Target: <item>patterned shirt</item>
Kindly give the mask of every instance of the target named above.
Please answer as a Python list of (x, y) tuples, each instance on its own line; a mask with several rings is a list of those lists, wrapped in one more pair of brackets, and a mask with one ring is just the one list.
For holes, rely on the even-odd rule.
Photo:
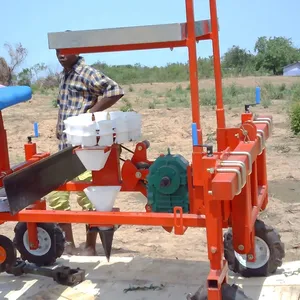
[(59, 108), (58, 119), (58, 132), (60, 135), (60, 141), (59, 150), (61, 150), (68, 146), (66, 142), (66, 134), (62, 132), (66, 129), (63, 121), (69, 117), (78, 115), (82, 113), (86, 113), (89, 109), (93, 107), (98, 100), (98, 96), (109, 97), (120, 95), (124, 95), (124, 91), (116, 82), (97, 70), (87, 65), (81, 56), (77, 62), (73, 67), (72, 70), (67, 73), (63, 71), (60, 76), (59, 94), (58, 96), (57, 103)]

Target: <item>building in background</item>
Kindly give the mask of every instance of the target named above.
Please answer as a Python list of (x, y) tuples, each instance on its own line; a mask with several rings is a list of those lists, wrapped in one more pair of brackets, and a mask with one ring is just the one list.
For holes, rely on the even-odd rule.
[(300, 63), (299, 61), (288, 65), (283, 68), (283, 76), (300, 76)]

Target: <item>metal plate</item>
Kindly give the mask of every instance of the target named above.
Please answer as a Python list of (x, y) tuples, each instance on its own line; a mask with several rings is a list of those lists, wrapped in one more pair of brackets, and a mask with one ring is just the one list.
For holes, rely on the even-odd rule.
[(32, 165), (5, 177), (3, 181), (6, 194), (10, 209), (11, 214), (15, 214), (56, 189), (66, 182), (72, 180), (86, 171), (86, 169), (81, 162), (77, 155), (73, 153), (74, 147), (69, 147), (50, 156)]
[[(138, 26), (118, 28), (74, 31), (48, 33), (48, 41), (49, 49), (57, 49), (89, 47), (115, 46), (120, 45), (147, 44), (154, 43), (173, 42), (185, 40), (187, 35), (186, 28), (186, 23), (176, 23), (172, 24), (155, 25), (143, 26)], [(201, 36), (211, 32), (211, 24), (210, 20), (196, 21), (195, 24), (196, 36)]]

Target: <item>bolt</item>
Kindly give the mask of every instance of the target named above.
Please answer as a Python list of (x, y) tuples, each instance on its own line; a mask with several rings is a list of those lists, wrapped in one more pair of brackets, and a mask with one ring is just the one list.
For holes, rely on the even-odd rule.
[(239, 134), (238, 133), (234, 135), (236, 136), (234, 137), (239, 138)]
[(135, 176), (137, 177), (135, 178), (141, 178), (142, 176), (141, 172), (136, 172)]
[(251, 254), (248, 255), (248, 260), (253, 260), (254, 258), (255, 257)]
[(244, 246), (243, 245), (239, 245), (238, 248), (240, 251), (244, 250)]
[(215, 171), (214, 168), (208, 168), (207, 170), (210, 174), (214, 174)]
[(208, 190), (208, 194), (211, 195), (214, 193), (210, 190), (209, 192)]
[(140, 152), (142, 150), (142, 146), (138, 146), (137, 148)]
[(215, 254), (217, 252), (217, 248), (215, 247), (211, 247), (211, 253)]

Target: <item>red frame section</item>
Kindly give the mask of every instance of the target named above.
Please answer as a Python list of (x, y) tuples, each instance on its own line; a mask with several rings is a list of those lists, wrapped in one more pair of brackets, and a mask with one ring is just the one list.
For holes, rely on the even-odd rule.
[[(230, 226), (233, 230), (233, 237), (234, 249), (239, 253), (252, 255), (255, 261), (254, 224), (259, 212), (265, 208), (268, 202), (268, 192), (265, 143), (271, 133), (272, 125), (272, 116), (258, 116), (254, 118), (250, 111), (241, 115), (241, 125), (236, 128), (226, 128), (222, 94), (222, 79), (219, 46), (216, 0), (209, 0), (211, 17), (212, 32), (199, 39), (212, 39), (213, 51), (217, 110), (216, 108), (218, 150), (211, 155), (207, 155), (203, 150), (200, 117), (198, 75), (195, 31), (194, 24), (194, 5), (193, 0), (185, 0), (186, 4), (187, 29), (188, 35), (185, 41), (176, 43), (163, 43), (109, 47), (100, 47), (73, 49), (61, 49), (62, 53), (71, 54), (159, 48), (178, 47), (186, 46), (188, 50), (191, 93), (192, 122), (196, 123), (199, 145), (194, 145), (192, 151), (192, 164), (187, 168), (190, 205), (189, 213), (184, 214), (181, 207), (175, 207), (173, 213), (153, 213), (150, 206), (146, 205), (145, 212), (121, 212), (117, 209), (111, 212), (53, 211), (47, 211), (45, 201), (39, 200), (33, 205), (13, 216), (8, 213), (0, 213), (0, 222), (13, 221), (27, 222), (30, 240), (33, 249), (39, 245), (36, 236), (36, 222), (72, 223), (87, 223), (91, 226), (113, 224), (160, 226), (164, 227), (166, 231), (182, 235), (188, 227), (206, 227), (208, 256), (211, 270), (207, 278), (208, 300), (222, 300), (221, 285), (227, 281), (228, 267), (224, 259), (223, 238), (222, 229)], [(58, 190), (81, 191), (88, 186), (95, 185), (121, 185), (121, 192), (139, 192), (147, 196), (146, 188), (148, 169), (140, 169), (139, 163), (153, 164), (147, 157), (148, 142), (139, 142), (132, 154), (131, 159), (125, 160), (121, 168), (119, 153), (120, 146), (115, 144), (110, 148), (111, 152), (105, 167), (99, 171), (92, 172), (93, 178), (92, 183), (68, 182)], [(3, 177), (13, 171), (9, 166), (6, 136), (0, 113), (0, 151), (1, 159), (0, 170)], [(22, 168), (50, 154), (41, 154), (36, 154), (36, 147), (34, 143), (25, 144), (26, 161)], [(75, 151), (81, 151), (79, 146)]]

